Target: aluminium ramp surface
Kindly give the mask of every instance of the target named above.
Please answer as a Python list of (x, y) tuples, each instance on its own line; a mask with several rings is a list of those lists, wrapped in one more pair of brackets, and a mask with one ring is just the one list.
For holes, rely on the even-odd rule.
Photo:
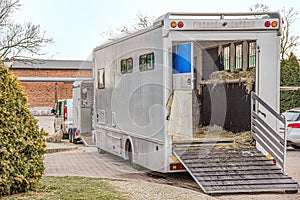
[(297, 193), (299, 186), (292, 178), (282, 173), (281, 169), (273, 163), (273, 161), (269, 159), (258, 150), (255, 148), (233, 149), (216, 149), (212, 147), (199, 147), (197, 148), (189, 149), (185, 150), (181, 148), (173, 151), (176, 156), (185, 167), (203, 191), (204, 193), (211, 194), (234, 193), (246, 193), (269, 192), (276, 192)]

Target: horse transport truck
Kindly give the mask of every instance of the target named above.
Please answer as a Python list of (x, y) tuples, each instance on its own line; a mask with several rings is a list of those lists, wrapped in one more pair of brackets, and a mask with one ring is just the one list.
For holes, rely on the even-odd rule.
[[(286, 123), (284, 118), (278, 114), (279, 106), (280, 62), (280, 41), (282, 21), (278, 12), (269, 12), (267, 13), (168, 13), (157, 19), (151, 27), (114, 38), (95, 48), (93, 52), (94, 72), (94, 124), (96, 144), (99, 151), (112, 153), (123, 158), (131, 163), (157, 172), (168, 173), (188, 171), (203, 191), (209, 194), (249, 192), (281, 191), (291, 193), (298, 192), (298, 184), (285, 173), (286, 153)], [(253, 140), (248, 143), (238, 142), (234, 139), (223, 135), (224, 130), (238, 136), (248, 132)]]

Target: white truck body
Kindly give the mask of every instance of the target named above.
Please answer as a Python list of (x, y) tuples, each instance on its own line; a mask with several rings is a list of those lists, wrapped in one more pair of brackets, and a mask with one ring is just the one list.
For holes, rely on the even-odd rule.
[[(256, 18), (255, 13), (205, 13), (168, 13), (156, 21), (153, 26), (114, 40), (95, 48), (93, 52), (94, 68), (94, 92), (95, 96), (94, 115), (94, 126), (96, 133), (96, 144), (99, 149), (112, 153), (139, 165), (154, 171), (165, 172), (174, 172), (172, 165), (179, 162), (174, 156), (173, 152), (174, 138), (179, 137), (192, 140), (195, 126), (199, 121), (195, 115), (194, 97), (195, 91), (199, 93), (202, 87), (200, 82), (208, 79), (211, 72), (221, 70), (214, 65), (218, 57), (223, 56), (222, 61), (224, 66), (240, 70), (240, 67), (246, 70), (254, 69), (256, 74), (254, 89), (267, 103), (277, 110), (279, 109), (279, 62), (280, 44), (279, 46), (281, 20), (278, 13), (265, 13), (262, 18)], [(222, 101), (211, 100), (210, 125), (226, 119), (226, 95)], [(243, 53), (240, 66), (238, 67), (237, 51), (239, 47)], [(227, 50), (231, 51), (230, 56), (224, 58)], [(172, 109), (167, 108), (171, 97)], [(276, 122), (269, 122), (276, 127)], [(226, 93), (224, 87), (221, 92)], [(255, 57), (250, 58), (250, 54)]]
[(53, 112), (55, 115), (54, 124), (54, 128), (55, 132), (62, 130), (64, 135), (64, 137), (65, 139), (68, 134), (69, 127), (70, 128), (72, 128), (73, 122), (73, 100), (71, 99), (60, 99), (62, 100), (58, 100), (55, 104), (55, 109), (54, 107)]
[(77, 81), (73, 83), (73, 88), (72, 92), (73, 100), (73, 125), (72, 130), (69, 131), (69, 137), (70, 141), (76, 142), (81, 139), (82, 134), (91, 134), (92, 130), (92, 120), (93, 100), (94, 96), (93, 94), (94, 90), (93, 85), (93, 81), (91, 80), (84, 80), (80, 81)]

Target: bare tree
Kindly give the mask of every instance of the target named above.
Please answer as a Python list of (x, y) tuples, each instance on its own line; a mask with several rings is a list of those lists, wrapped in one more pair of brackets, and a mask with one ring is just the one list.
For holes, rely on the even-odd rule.
[(298, 14), (298, 12), (293, 8), (289, 8), (287, 11), (284, 7), (282, 10), (283, 15), (284, 23), (282, 27), (282, 34), (280, 42), (280, 48), (281, 58), (282, 60), (288, 58), (290, 55), (300, 43), (299, 42), (299, 36), (296, 36), (292, 35), (292, 29), (291, 31), (292, 25), (295, 21)]
[[(288, 58), (295, 49), (295, 47), (299, 45), (299, 36), (296, 36), (292, 35), (292, 26), (295, 21), (298, 14), (298, 12), (293, 8), (289, 8), (287, 11), (284, 7), (281, 11), (282, 16), (283, 20), (282, 31), (282, 35), (280, 39), (280, 50), (281, 60)], [(267, 5), (263, 4), (256, 4), (249, 7), (249, 9), (253, 12), (267, 12), (269, 11), (269, 7)]]
[(131, 32), (142, 29), (150, 27), (153, 23), (155, 18), (154, 17), (150, 18), (145, 14), (143, 14), (140, 12), (136, 15), (137, 19), (137, 23), (136, 24), (131, 26), (132, 27), (124, 26), (115, 30), (110, 29), (102, 33), (101, 36), (105, 38), (110, 39), (117, 36), (117, 35), (124, 34), (128, 34)]
[(253, 12), (265, 12), (269, 11), (269, 7), (267, 5), (263, 4), (257, 4), (259, 3), (255, 4), (251, 6), (249, 6), (250, 11)]
[(46, 54), (41, 51), (44, 46), (49, 43), (53, 42), (53, 38), (47, 38), (45, 32), (41, 31), (39, 25), (36, 25), (29, 22), (24, 24), (19, 24), (14, 22), (11, 17), (12, 13), (19, 9), (21, 5), (19, 0), (0, 0), (0, 57), (4, 58), (9, 57), (13, 57), (17, 59), (28, 58), (24, 55), (38, 56)]
[(155, 19), (153, 16), (150, 20), (149, 18), (146, 14), (142, 14), (140, 11), (136, 16), (137, 16), (138, 20), (137, 24), (135, 25), (135, 29), (141, 29), (150, 27), (153, 23)]

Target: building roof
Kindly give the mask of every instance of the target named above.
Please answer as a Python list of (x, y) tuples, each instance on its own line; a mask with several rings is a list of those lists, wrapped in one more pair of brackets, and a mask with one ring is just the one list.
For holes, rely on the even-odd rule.
[(20, 69), (92, 69), (92, 61), (76, 60), (37, 60), (31, 61), (32, 60), (17, 61), (19, 60), (10, 61), (4, 60), (4, 65), (11, 68)]

